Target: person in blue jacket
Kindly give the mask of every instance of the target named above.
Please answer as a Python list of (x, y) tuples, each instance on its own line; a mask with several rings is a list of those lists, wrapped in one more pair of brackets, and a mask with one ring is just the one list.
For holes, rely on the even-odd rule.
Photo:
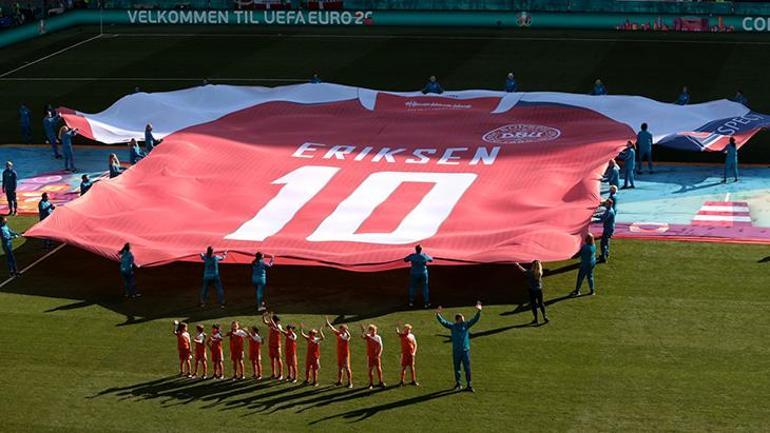
[(689, 95), (687, 86), (683, 86), (681, 92), (677, 98), (675, 102), (675, 104), (680, 105), (686, 105), (689, 103), (690, 99), (690, 95)]
[(580, 290), (584, 279), (587, 279), (590, 290), (589, 295), (595, 295), (594, 276), (594, 269), (596, 265), (596, 249), (594, 236), (590, 233), (588, 233), (585, 238), (585, 242), (579, 251), (580, 263), (575, 290), (570, 294), (573, 296), (581, 296), (581, 291)]
[(317, 73), (314, 73), (310, 80), (310, 83), (315, 84), (321, 83), (322, 81)]
[(598, 96), (603, 95), (607, 95), (607, 91), (604, 85), (600, 79), (597, 79), (594, 84), (594, 86), (590, 94), (591, 95)]
[(648, 127), (647, 123), (641, 123), (641, 130), (637, 133), (636, 146), (639, 151), (638, 155), (639, 161), (638, 170), (637, 174), (642, 174), (642, 166), (645, 159), (647, 160), (649, 172), (651, 175), (653, 171), (652, 153), (653, 139), (652, 134), (648, 131)]
[(615, 212), (613, 208), (613, 199), (607, 199), (604, 203), (605, 210), (604, 210), (603, 214), (598, 217), (598, 221), (601, 221), (603, 225), (603, 231), (600, 242), (601, 252), (599, 262), (604, 263), (608, 261), (610, 253), (610, 241), (614, 233), (615, 227)]
[(84, 196), (83, 195), (90, 190), (93, 185), (93, 182), (92, 182), (87, 174), (83, 174), (81, 178), (80, 189), (80, 196)]
[(454, 324), (448, 321), (442, 317), (442, 308), (440, 305), (436, 311), (436, 318), (441, 325), (451, 331), (452, 348), (455, 385), (455, 391), (459, 391), (462, 389), (461, 382), (461, 364), (465, 371), (465, 375), (467, 386), (466, 390), (470, 392), (474, 392), (472, 385), (470, 357), (470, 328), (479, 321), (482, 309), (482, 303), (478, 301), (475, 307), (477, 311), (473, 318), (466, 322), (462, 314), (456, 314)]
[(429, 79), (422, 91), (423, 94), (441, 94), (445, 91), (443, 89), (437, 80), (436, 76), (432, 74)]
[(429, 291), (429, 276), (427, 264), (433, 261), (432, 257), (422, 252), (422, 245), (415, 245), (415, 252), (405, 257), (402, 261), (411, 263), (408, 293), (408, 306), (413, 308), (416, 295), (416, 290), (419, 285), (422, 289), (422, 294), (425, 308), (430, 308)]
[(5, 193), (9, 210), (8, 215), (16, 215), (18, 206), (16, 192), (18, 184), (18, 175), (13, 166), (13, 161), (6, 161), (6, 167), (2, 174), (2, 191)]
[(252, 263), (252, 277), (251, 275), (252, 284), (255, 288), (258, 311), (266, 311), (266, 305), (264, 301), (264, 292), (266, 285), (266, 269), (273, 266), (274, 261), (274, 257), (271, 257), (270, 262), (265, 263), (263, 253), (257, 252)]
[(635, 168), (636, 156), (636, 152), (634, 148), (634, 144), (630, 141), (628, 141), (626, 150), (621, 153), (621, 157), (624, 162), (624, 186), (620, 189), (635, 188), (634, 181)]
[(45, 135), (46, 139), (52, 148), (54, 159), (60, 159), (63, 157), (59, 152), (58, 145), (58, 141), (56, 131), (60, 118), (52, 111), (47, 111), (46, 115), (43, 120), (43, 128)]
[(109, 178), (114, 178), (118, 176), (122, 173), (123, 169), (117, 156), (115, 153), (109, 155), (108, 162)]
[(32, 138), (31, 127), (31, 112), (27, 106), (22, 103), (19, 109), (21, 136), (22, 140), (26, 143), (30, 143)]
[(9, 273), (11, 277), (16, 277), (21, 275), (18, 271), (14, 254), (13, 253), (13, 247), (12, 243), (13, 239), (22, 236), (9, 228), (7, 222), (7, 218), (4, 216), (0, 216), (0, 239), (2, 242), (2, 247), (6, 257)]
[(65, 125), (60, 129), (60, 138), (62, 146), (62, 152), (64, 159), (65, 170), (75, 173), (77, 170), (74, 164), (74, 155), (72, 143), (72, 139), (78, 134), (78, 128), (71, 128)]
[(743, 90), (737, 90), (736, 93), (735, 97), (732, 99), (733, 101), (741, 104), (748, 108), (749, 108), (748, 101), (747, 97), (746, 97), (742, 91)]
[(722, 183), (726, 183), (727, 181), (728, 173), (734, 177), (734, 181), (737, 182), (739, 177), (738, 174), (738, 154), (736, 142), (734, 137), (730, 137), (729, 142), (725, 148), (724, 152), (725, 156), (724, 175)]
[(221, 255), (215, 255), (211, 246), (209, 246), (205, 253), (201, 253), (200, 256), (204, 264), (204, 268), (203, 283), (200, 294), (200, 306), (205, 307), (208, 296), (208, 291), (210, 284), (214, 284), (216, 290), (217, 300), (221, 308), (224, 308), (225, 304), (224, 293), (219, 271), (219, 262), (223, 261), (226, 257), (228, 252), (226, 251)]
[(525, 268), (518, 263), (513, 263), (517, 268), (526, 275), (528, 284), (530, 305), (534, 318), (531, 324), (538, 325), (538, 306), (541, 312), (545, 323), (549, 322), (546, 312), (543, 297), (543, 281), (542, 283), (543, 272), (542, 263), (538, 260), (533, 260), (529, 269)]
[(607, 182), (610, 186), (614, 186), (619, 187), (620, 171), (620, 167), (614, 159), (610, 159), (606, 173), (606, 174), (603, 180)]
[(119, 252), (121, 278), (122, 278), (124, 285), (124, 297), (129, 298), (134, 298), (142, 295), (137, 290), (135, 280), (135, 268), (136, 268), (133, 254), (132, 254), (130, 245), (127, 241)]
[(516, 92), (517, 92), (518, 88), (518, 83), (513, 72), (509, 72), (506, 78), (504, 86), (504, 90), (509, 93)]
[(143, 159), (146, 155), (142, 150), (136, 140), (132, 138), (128, 144), (129, 150), (129, 160), (131, 165), (136, 164), (139, 160)]
[(145, 151), (147, 155), (158, 145), (164, 140), (160, 139), (156, 139), (152, 133), (153, 129), (152, 124), (148, 123), (145, 129), (145, 137), (144, 141)]
[[(50, 202), (48, 194), (44, 192), (42, 194), (40, 202), (38, 204), (39, 221), (43, 221), (51, 215), (56, 207), (53, 203)], [(53, 246), (53, 242), (49, 239), (45, 239), (43, 243), (45, 249), (49, 249)]]

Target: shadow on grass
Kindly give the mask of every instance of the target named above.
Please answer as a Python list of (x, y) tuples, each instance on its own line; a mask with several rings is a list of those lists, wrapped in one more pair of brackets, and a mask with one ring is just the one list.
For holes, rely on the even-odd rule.
[[(250, 285), (250, 268), (245, 265), (225, 265), (222, 269), (227, 304), (224, 310), (215, 305), (204, 308), (197, 306), (202, 270), (200, 263), (179, 263), (137, 270), (137, 287), (144, 296), (129, 300), (122, 296), (122, 285), (116, 263), (73, 247), (65, 247), (0, 290), (5, 292), (70, 300), (44, 311), (51, 314), (98, 306), (111, 310), (125, 317), (115, 326), (127, 326), (152, 320), (178, 318), (192, 323), (213, 321), (220, 318), (235, 316), (257, 316), (253, 289)], [(331, 314), (335, 323), (362, 321), (409, 309), (405, 304), (408, 269), (371, 273), (351, 272), (328, 268), (292, 266), (281, 266), (279, 257), (276, 268), (271, 269), (266, 296), (270, 308), (280, 314)], [(470, 265), (466, 266), (434, 266), (431, 270), (431, 297), (434, 305), (440, 304), (448, 308), (469, 306), (479, 299), (486, 304), (523, 304), (527, 300), (525, 279), (521, 273), (513, 271), (510, 265)], [(15, 251), (21, 267), (42, 255), (39, 246), (33, 241), (22, 245)], [(574, 267), (570, 265), (546, 271), (546, 276), (572, 271)]]
[(226, 379), (222, 380), (211, 379), (203, 380), (174, 376), (170, 376), (127, 386), (109, 388), (86, 398), (94, 399), (112, 396), (120, 401), (143, 400), (158, 400), (164, 409), (196, 402), (204, 403), (202, 409), (218, 409), (224, 411), (243, 409), (249, 410), (244, 416), (262, 413), (273, 413), (286, 410), (296, 409), (297, 413), (316, 407), (320, 407), (370, 396), (386, 391), (395, 387), (379, 388), (372, 390), (365, 388), (350, 389), (334, 386), (313, 387), (302, 384), (293, 384), (271, 380), (256, 381), (251, 379), (234, 381)]
[(438, 391), (392, 402), (349, 411), (326, 417), (310, 422), (311, 425), (339, 418), (349, 420), (352, 422), (359, 422), (383, 412), (433, 400), (458, 393), (450, 388), (449, 390)]
[(770, 262), (770, 256), (767, 256), (757, 261), (757, 263), (766, 263)]

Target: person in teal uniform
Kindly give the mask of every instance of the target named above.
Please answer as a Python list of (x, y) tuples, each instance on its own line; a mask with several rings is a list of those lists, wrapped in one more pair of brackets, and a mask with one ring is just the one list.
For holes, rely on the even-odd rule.
[(93, 182), (92, 182), (87, 174), (83, 174), (81, 178), (80, 189), (80, 195), (83, 196), (89, 190), (90, 190), (93, 185)]
[(153, 129), (153, 125), (149, 123), (146, 125), (145, 132), (144, 144), (145, 148), (145, 153), (148, 154), (158, 145), (162, 142), (162, 139), (156, 139), (152, 133)]
[(603, 231), (600, 243), (601, 252), (599, 261), (603, 263), (608, 261), (610, 253), (610, 242), (615, 230), (615, 212), (613, 208), (613, 203), (612, 199), (607, 199), (604, 203), (605, 209), (601, 216), (597, 219), (603, 223)]
[(433, 261), (432, 257), (422, 252), (422, 245), (415, 245), (415, 252), (405, 257), (402, 261), (411, 263), (410, 271), (410, 275), (408, 291), (408, 306), (413, 308), (416, 295), (416, 290), (418, 286), (422, 288), (423, 299), (425, 308), (430, 308), (429, 283), (429, 277), (427, 264)]
[(609, 163), (604, 180), (611, 186), (619, 187), (620, 173), (620, 168), (616, 161), (613, 158)]
[(46, 115), (43, 120), (43, 129), (46, 139), (50, 145), (53, 152), (53, 157), (56, 159), (61, 159), (62, 157), (60, 153), (59, 154), (58, 141), (56, 131), (60, 119), (52, 110), (47, 110)]
[(78, 133), (78, 128), (71, 128), (65, 125), (60, 129), (60, 138), (62, 146), (62, 152), (64, 159), (65, 170), (73, 173), (78, 172), (74, 164), (74, 156), (72, 140)]
[(675, 104), (683, 106), (688, 104), (690, 100), (690, 97), (687, 86), (683, 86), (681, 93), (680, 93), (675, 102)]
[(266, 269), (272, 267), (274, 262), (274, 257), (272, 257), (268, 263), (265, 263), (263, 253), (257, 252), (252, 263), (252, 277), (251, 275), (252, 284), (255, 289), (258, 311), (266, 311), (266, 305), (264, 299), (264, 292), (266, 285)]
[(204, 263), (204, 267), (203, 284), (200, 293), (200, 303), (201, 307), (205, 307), (208, 296), (208, 290), (210, 285), (213, 284), (216, 290), (217, 301), (223, 309), (225, 305), (224, 292), (219, 270), (219, 262), (223, 261), (227, 255), (227, 250), (221, 255), (215, 255), (212, 247), (210, 245), (205, 252), (200, 254), (201, 259)]
[(645, 159), (647, 160), (649, 172), (651, 175), (653, 171), (652, 153), (653, 139), (652, 134), (648, 131), (648, 127), (647, 123), (641, 123), (641, 130), (637, 133), (636, 145), (638, 150), (639, 164), (637, 174), (642, 174), (642, 166)]
[[(41, 199), (38, 204), (39, 221), (43, 221), (51, 215), (56, 207), (53, 203), (50, 202), (48, 194), (46, 192), (42, 193)], [(44, 248), (49, 249), (53, 246), (53, 242), (48, 239), (44, 239)]]
[(617, 186), (613, 185), (611, 185), (609, 190), (609, 194), (608, 198), (612, 200), (613, 204), (613, 209), (617, 216), (617, 208), (618, 194), (618, 190)]
[(438, 81), (435, 75), (430, 76), (428, 81), (422, 90), (422, 94), (442, 94), (444, 91), (442, 87)]
[(621, 157), (624, 162), (624, 186), (620, 189), (635, 188), (634, 180), (635, 170), (636, 156), (636, 152), (634, 148), (634, 144), (630, 141), (628, 141), (626, 150), (621, 153)]
[(724, 175), (722, 183), (726, 183), (727, 181), (728, 175), (732, 175), (734, 177), (734, 181), (737, 182), (739, 178), (738, 173), (738, 152), (736, 142), (734, 137), (730, 137), (729, 142), (725, 148), (724, 152), (725, 156)]
[(9, 210), (8, 215), (17, 215), (18, 208), (17, 195), (16, 193), (18, 185), (18, 175), (14, 168), (13, 162), (9, 160), (6, 163), (6, 167), (2, 174), (2, 191), (5, 193)]
[(600, 79), (596, 79), (598, 80), (595, 80), (594, 86), (590, 94), (596, 96), (607, 95), (607, 91), (606, 88)]
[(22, 235), (14, 231), (8, 226), (8, 222), (6, 216), (0, 216), (0, 239), (2, 242), (2, 247), (5, 254), (10, 277), (17, 277), (22, 274), (18, 271), (13, 249), (12, 241)]
[(504, 91), (510, 93), (519, 91), (518, 90), (518, 83), (513, 72), (509, 72), (506, 78), (504, 86)]
[(594, 271), (596, 264), (596, 249), (594, 236), (589, 232), (585, 237), (585, 243), (581, 248), (579, 253), (580, 261), (580, 266), (578, 272), (575, 290), (570, 294), (573, 296), (580, 296), (582, 284), (584, 279), (587, 279), (590, 291), (589, 295), (595, 295), (594, 276)]
[(467, 385), (466, 390), (470, 392), (475, 392), (472, 383), (470, 352), (470, 328), (474, 326), (480, 319), (482, 308), (481, 302), (477, 302), (475, 307), (477, 311), (473, 318), (467, 322), (462, 314), (456, 314), (454, 323), (447, 321), (442, 315), (443, 308), (439, 306), (436, 311), (436, 317), (438, 322), (445, 328), (451, 330), (451, 335), (453, 359), (453, 365), (455, 384), (455, 391), (459, 391), (462, 389), (461, 382), (461, 365), (464, 370)]
[(135, 165), (139, 160), (143, 159), (146, 155), (142, 150), (136, 140), (132, 138), (128, 144), (129, 150), (129, 161), (131, 165)]
[(136, 267), (134, 257), (131, 251), (130, 243), (125, 243), (123, 247), (119, 252), (121, 277), (124, 284), (124, 297), (129, 298), (133, 298), (141, 296), (136, 287), (135, 276), (135, 269)]
[(109, 178), (114, 178), (120, 175), (123, 171), (123, 169), (118, 158), (116, 154), (109, 154), (108, 161)]

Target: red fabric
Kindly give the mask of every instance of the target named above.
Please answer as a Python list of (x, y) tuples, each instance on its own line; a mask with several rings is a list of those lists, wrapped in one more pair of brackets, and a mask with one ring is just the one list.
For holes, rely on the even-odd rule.
[[(129, 241), (139, 266), (156, 265), (179, 260), (199, 261), (198, 254), (211, 244), (216, 251), (231, 250), (226, 263), (250, 263), (257, 250), (277, 255), (281, 264), (325, 265), (360, 271), (373, 271), (405, 266), (400, 259), (411, 252), (415, 242), (392, 244), (343, 241), (312, 241), (306, 240), (330, 214), (374, 172), (463, 173), (477, 176), (433, 235), (418, 240), (439, 264), (567, 259), (576, 252), (599, 197), (599, 181), (607, 163), (635, 134), (629, 127), (590, 110), (551, 104), (520, 104), (504, 113), (492, 114), (500, 99), (495, 97), (462, 100), (440, 97), (408, 97), (379, 94), (374, 111), (364, 108), (358, 100), (319, 104), (268, 102), (170, 135), (146, 158), (115, 179), (98, 182), (87, 195), (61, 207), (27, 234), (63, 241), (116, 260), (118, 250)], [(281, 230), (261, 241), (224, 239), (253, 217), (286, 186), (273, 182), (298, 169), (310, 166), (339, 168), (329, 182), (301, 208)], [(358, 228), (356, 234), (393, 231), (433, 187), (425, 181), (401, 183)], [(493, 164), (469, 164), (478, 148), (490, 149), (501, 148)], [(427, 164), (406, 163), (416, 149), (434, 149)], [(335, 145), (357, 146), (341, 159), (322, 157)], [(371, 160), (383, 147), (406, 150), (393, 156), (394, 162)], [(436, 163), (447, 148), (468, 148), (455, 154), (457, 165)], [(306, 141), (326, 145), (302, 154), (311, 158), (292, 156)], [(353, 159), (367, 146), (373, 149), (359, 161)], [(509, 142), (517, 133), (525, 136), (520, 142)], [(531, 139), (539, 134), (549, 140)]]

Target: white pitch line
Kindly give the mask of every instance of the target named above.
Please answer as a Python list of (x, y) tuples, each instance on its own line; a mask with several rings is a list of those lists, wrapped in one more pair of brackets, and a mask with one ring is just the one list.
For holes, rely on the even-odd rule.
[(716, 215), (696, 215), (693, 219), (693, 221), (702, 221), (725, 222), (752, 222), (751, 218), (748, 216), (742, 216), (728, 215), (724, 216)]
[(529, 36), (525, 37), (505, 36), (450, 36), (428, 35), (375, 35), (369, 34), (353, 35), (331, 34), (286, 34), (276, 33), (272, 34), (262, 33), (147, 33), (138, 33), (130, 34), (117, 32), (116, 36), (139, 38), (164, 37), (177, 38), (188, 37), (219, 37), (288, 38), (304, 38), (353, 39), (416, 39), (439, 40), (495, 40), (563, 42), (571, 41), (580, 42), (627, 42), (689, 44), (724, 45), (770, 45), (770, 41), (710, 40), (662, 39), (607, 38), (554, 37), (545, 37)]
[(23, 65), (7, 72), (0, 74), (0, 78), (3, 78), (16, 72), (60, 54), (79, 46), (92, 41), (103, 36), (101, 35), (97, 35), (90, 38), (76, 43), (50, 54), (33, 61), (26, 63)]
[[(169, 78), (147, 77), (96, 77), (92, 78), (84, 77), (35, 77), (31, 78), (21, 77), (11, 77), (9, 78), (0, 78), (0, 81), (187, 81), (202, 82), (204, 77), (192, 78)], [(263, 82), (308, 82), (308, 79), (292, 78), (229, 78), (208, 78), (209, 82), (232, 81)]]
[(721, 212), (746, 213), (750, 212), (749, 206), (725, 206), (709, 205), (705, 205), (700, 208), (700, 211)]
[[(20, 273), (22, 274), (26, 272), (30, 269), (50, 256), (62, 249), (67, 244), (61, 244), (40, 258), (35, 261), (31, 264), (22, 269)], [(0, 284), (0, 288), (1, 288), (8, 284), (17, 278), (13, 277), (7, 279)]]

